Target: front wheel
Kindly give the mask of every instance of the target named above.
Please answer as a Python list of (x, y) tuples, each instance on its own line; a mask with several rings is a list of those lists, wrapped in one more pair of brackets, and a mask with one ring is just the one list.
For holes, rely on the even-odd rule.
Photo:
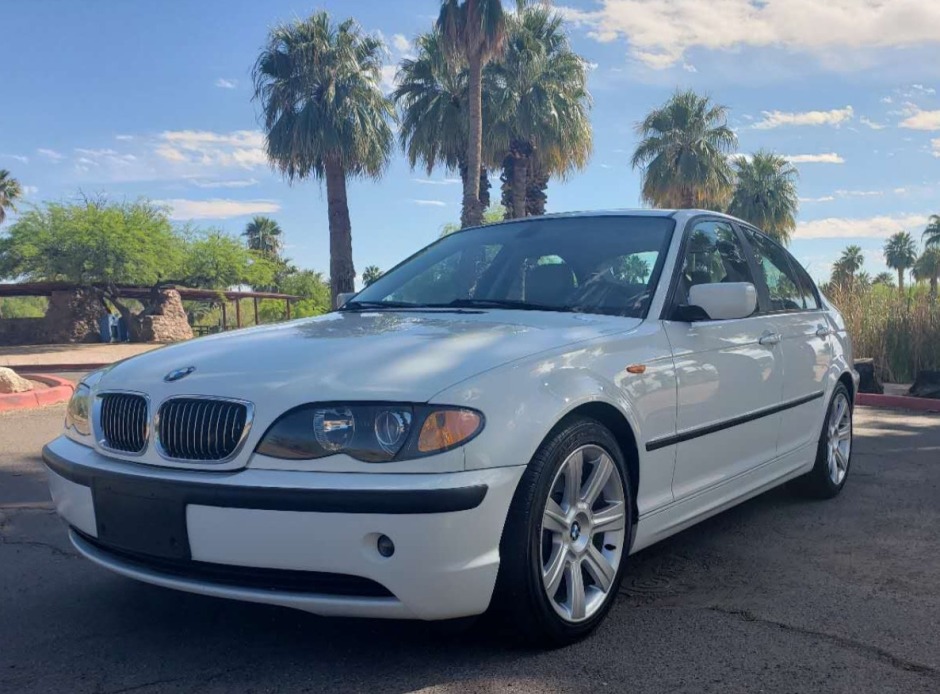
[(797, 488), (804, 493), (815, 498), (827, 499), (837, 496), (845, 485), (850, 467), (853, 435), (853, 408), (850, 393), (844, 384), (839, 382), (834, 390), (826, 415), (817, 450), (816, 462), (812, 470), (796, 480)]
[(621, 568), (629, 549), (632, 509), (632, 496), (622, 452), (612, 434), (595, 420), (577, 418), (560, 427), (538, 450), (522, 479), (511, 506), (500, 549), (501, 563), (495, 606), (529, 641), (559, 645), (570, 643), (587, 635), (602, 621), (613, 602), (622, 578)]

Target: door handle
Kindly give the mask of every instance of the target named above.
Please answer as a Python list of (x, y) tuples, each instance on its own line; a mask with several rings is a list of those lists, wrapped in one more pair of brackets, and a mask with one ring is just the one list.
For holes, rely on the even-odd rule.
[(758, 340), (759, 344), (765, 346), (771, 346), (775, 345), (779, 343), (781, 338), (779, 334), (769, 332), (765, 332)]
[(828, 337), (831, 333), (828, 327), (820, 325), (817, 329), (815, 333), (816, 337)]

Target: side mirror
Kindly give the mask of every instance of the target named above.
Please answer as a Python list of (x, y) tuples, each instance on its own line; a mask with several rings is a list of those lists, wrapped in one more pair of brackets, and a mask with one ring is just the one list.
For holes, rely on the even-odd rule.
[(689, 304), (694, 307), (698, 307), (704, 311), (711, 320), (723, 320), (744, 318), (750, 316), (754, 311), (757, 305), (757, 293), (753, 284), (744, 282), (738, 283), (714, 283), (693, 285), (689, 291)]
[(343, 307), (351, 298), (355, 296), (357, 292), (344, 292), (337, 295), (335, 308), (338, 309)]

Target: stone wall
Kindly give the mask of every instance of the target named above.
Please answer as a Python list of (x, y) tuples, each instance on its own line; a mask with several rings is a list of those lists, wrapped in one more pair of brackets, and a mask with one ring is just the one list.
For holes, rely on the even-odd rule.
[(46, 324), (44, 318), (0, 318), (0, 345), (14, 346), (32, 344), (44, 344), (46, 337)]
[[(0, 345), (55, 344), (100, 342), (100, 319), (108, 313), (96, 291), (87, 289), (52, 292), (45, 318), (22, 318), (0, 319)], [(193, 335), (179, 292), (173, 288), (161, 291), (161, 302), (152, 314), (137, 318), (139, 328), (135, 341), (146, 342), (172, 342), (191, 339)]]

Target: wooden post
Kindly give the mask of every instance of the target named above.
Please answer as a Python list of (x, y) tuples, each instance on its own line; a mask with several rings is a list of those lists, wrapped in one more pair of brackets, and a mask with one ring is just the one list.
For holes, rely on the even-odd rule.
[(223, 300), (221, 303), (222, 315), (222, 331), (227, 330), (227, 301)]
[(285, 302), (286, 308), (286, 319), (289, 320), (291, 319), (291, 307), (290, 300), (286, 298)]
[(259, 302), (257, 297), (253, 297), (254, 319), (256, 327), (259, 323)]
[(237, 328), (241, 328), (242, 326), (241, 314), (240, 303), (240, 299), (236, 298), (235, 300), (236, 316), (236, 322)]

